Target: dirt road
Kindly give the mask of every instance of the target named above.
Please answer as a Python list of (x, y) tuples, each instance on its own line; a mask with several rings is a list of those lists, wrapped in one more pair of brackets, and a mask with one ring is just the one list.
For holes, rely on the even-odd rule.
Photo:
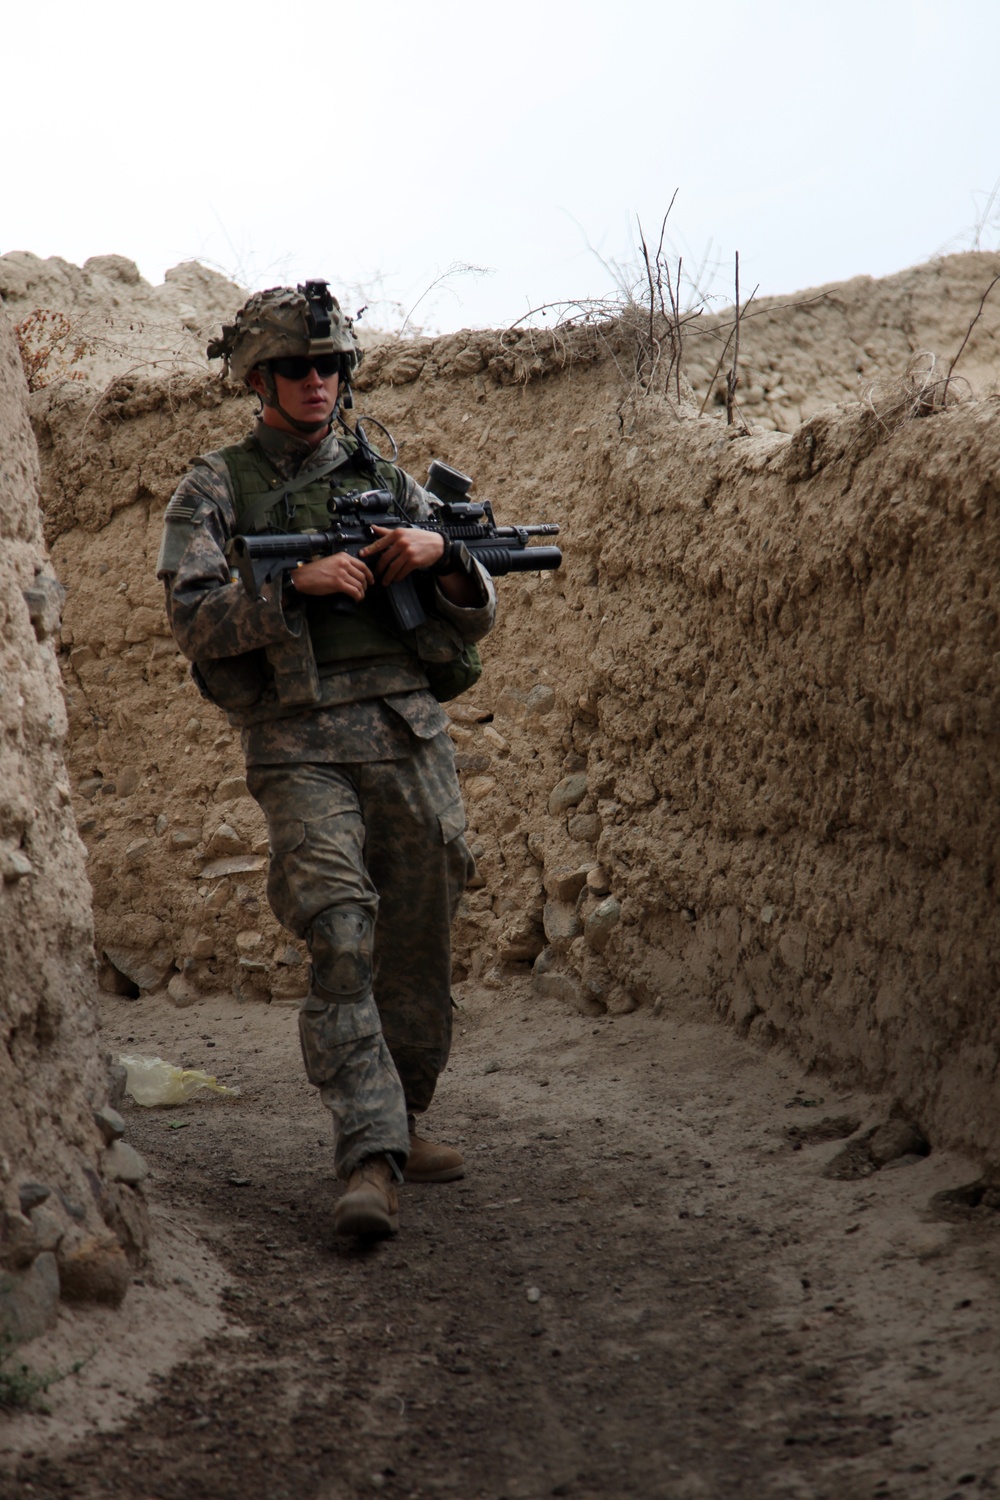
[[(224, 1269), (223, 1319), (212, 1309), (212, 1268), (173, 1275), (163, 1253), (130, 1294), (131, 1344), (111, 1347), (51, 1393), (52, 1414), (0, 1424), (0, 1495), (85, 1500), (347, 1500), (377, 1494), (395, 1500), (663, 1497), (667, 1500), (848, 1500), (864, 1496), (935, 1500), (1000, 1492), (1000, 1236), (989, 1222), (946, 1222), (929, 1211), (931, 1196), (976, 1177), (972, 1163), (941, 1153), (852, 1182), (820, 1175), (843, 1141), (809, 1144), (809, 1126), (849, 1113), (867, 1126), (887, 1117), (887, 1101), (839, 1093), (775, 1054), (761, 1054), (710, 1021), (649, 1013), (597, 1020), (568, 1013), (515, 981), (502, 991), (462, 986), (455, 1052), (427, 1125), (467, 1152), (464, 1182), (404, 1190), (400, 1236), (363, 1249), (331, 1237), (334, 1186), (327, 1121), (300, 1071), (293, 1009), (211, 1001), (184, 1012), (151, 1002), (108, 1002), (107, 1044), (209, 1069), (243, 1088), (239, 1101), (201, 1099), (172, 1111), (127, 1109), (128, 1138), (148, 1159), (159, 1220), (202, 1232)], [(166, 1298), (173, 1338), (211, 1332), (177, 1367), (141, 1340), (142, 1308), (162, 1331)], [(118, 1426), (82, 1437), (71, 1416), (87, 1400)], [(73, 1330), (82, 1351), (95, 1330), (83, 1318)]]

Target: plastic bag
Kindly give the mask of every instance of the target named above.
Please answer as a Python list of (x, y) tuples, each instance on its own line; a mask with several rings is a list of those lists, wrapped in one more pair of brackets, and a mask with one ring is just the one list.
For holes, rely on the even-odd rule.
[(136, 1055), (121, 1055), (119, 1061), (127, 1070), (126, 1090), (140, 1106), (171, 1106), (181, 1104), (201, 1090), (232, 1096), (239, 1095), (239, 1089), (220, 1085), (215, 1077), (197, 1069), (182, 1069), (159, 1058)]

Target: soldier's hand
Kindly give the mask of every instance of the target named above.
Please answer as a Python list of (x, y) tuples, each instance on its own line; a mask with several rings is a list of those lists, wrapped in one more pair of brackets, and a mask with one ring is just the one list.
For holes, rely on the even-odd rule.
[(376, 566), (381, 584), (388, 586), (407, 577), (414, 571), (430, 568), (444, 555), (445, 539), (441, 534), (414, 527), (388, 528), (373, 526), (379, 539), (362, 550), (361, 557), (377, 557)]
[(374, 577), (367, 565), (347, 552), (339, 552), (299, 566), (289, 576), (296, 591), (305, 595), (318, 596), (342, 593), (359, 602), (363, 600), (367, 588), (374, 583)]

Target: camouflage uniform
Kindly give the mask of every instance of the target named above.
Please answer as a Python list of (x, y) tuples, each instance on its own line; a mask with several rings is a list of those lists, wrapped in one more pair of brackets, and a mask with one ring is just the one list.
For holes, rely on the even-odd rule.
[[(337, 1174), (345, 1179), (368, 1156), (386, 1152), (403, 1162), (408, 1152), (407, 1113), (426, 1109), (448, 1055), (451, 1034), (450, 925), (472, 866), (446, 716), (430, 692), (413, 643), (390, 642), (383, 653), (316, 663), (310, 637), (318, 634), (315, 598), (253, 600), (232, 576), (224, 552), (241, 508), (224, 461), (208, 454), (183, 478), (168, 507), (157, 573), (165, 579), (169, 619), (179, 647), (196, 664), (195, 675), (241, 732), (249, 788), (267, 815), (270, 842), (269, 901), (280, 923), (309, 944), (314, 978), (299, 1015), (305, 1070), (334, 1116)], [(316, 447), (259, 422), (246, 445), (265, 455), (280, 483), (337, 461), (338, 490), (371, 488), (372, 480), (332, 434)], [(494, 624), (495, 597), (489, 576), (476, 566), (480, 604), (461, 609), (435, 589), (434, 620), (418, 630), (417, 651), (433, 661), (462, 641), (479, 640)], [(378, 481), (392, 487), (413, 520), (427, 518), (435, 502), (408, 475), (383, 462)]]

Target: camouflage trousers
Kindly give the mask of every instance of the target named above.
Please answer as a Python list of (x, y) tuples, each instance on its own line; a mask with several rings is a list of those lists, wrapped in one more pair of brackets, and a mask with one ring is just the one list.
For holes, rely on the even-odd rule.
[(463, 834), (465, 821), (450, 738), (440, 733), (405, 759), (354, 764), (301, 763), (248, 767), (247, 784), (267, 817), (270, 848), (268, 900), (282, 926), (309, 943), (314, 978), (300, 1012), (299, 1029), (307, 1074), (334, 1118), (336, 1173), (346, 1179), (365, 1156), (389, 1152), (403, 1162), (408, 1152), (407, 1114), (426, 1110), (450, 1050), (452, 1017), (450, 928), (473, 865)]

